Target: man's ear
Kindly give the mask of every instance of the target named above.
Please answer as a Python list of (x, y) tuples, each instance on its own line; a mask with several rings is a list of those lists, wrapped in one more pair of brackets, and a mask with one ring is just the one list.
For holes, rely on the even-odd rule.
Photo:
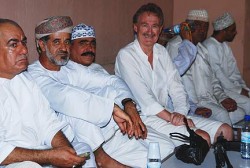
[(160, 32), (162, 32), (163, 28), (163, 26), (160, 26)]
[(38, 44), (42, 52), (45, 52), (46, 51), (45, 46), (45, 42), (41, 40), (38, 40)]
[(134, 33), (135, 31), (137, 34), (138, 28), (137, 30), (137, 25), (135, 24), (133, 24)]

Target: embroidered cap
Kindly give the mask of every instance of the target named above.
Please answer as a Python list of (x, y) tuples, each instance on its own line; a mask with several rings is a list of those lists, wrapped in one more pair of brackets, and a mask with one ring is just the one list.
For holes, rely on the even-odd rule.
[(219, 17), (213, 22), (213, 26), (215, 31), (222, 30), (230, 26), (235, 22), (233, 18), (230, 13), (226, 12), (221, 16)]
[(74, 40), (80, 38), (84, 38), (91, 37), (96, 38), (95, 35), (95, 31), (93, 27), (91, 26), (86, 25), (82, 23), (80, 24), (79, 24), (72, 29), (71, 41), (72, 40)]
[(37, 24), (36, 28), (35, 29), (35, 35), (37, 40), (38, 40), (43, 37), (51, 34), (57, 32), (66, 32), (71, 33), (73, 25), (73, 23), (70, 17), (68, 16), (54, 16), (49, 18), (48, 18)]
[(203, 9), (198, 9), (200, 10), (190, 10), (187, 17), (187, 20), (196, 20), (201, 21), (208, 22), (208, 13), (207, 11)]

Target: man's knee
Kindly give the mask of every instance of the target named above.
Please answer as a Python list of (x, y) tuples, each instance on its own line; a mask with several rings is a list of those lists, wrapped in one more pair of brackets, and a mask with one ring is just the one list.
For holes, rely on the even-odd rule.
[(202, 137), (202, 138), (206, 140), (209, 146), (211, 145), (210, 135), (206, 132), (202, 130), (198, 129), (197, 131), (196, 129), (196, 133)]
[(229, 141), (231, 141), (233, 138), (233, 132), (232, 127), (227, 124), (226, 125), (225, 123), (221, 125), (217, 131), (216, 134), (214, 141), (215, 143), (216, 141), (218, 136), (222, 134), (226, 140), (227, 139)]

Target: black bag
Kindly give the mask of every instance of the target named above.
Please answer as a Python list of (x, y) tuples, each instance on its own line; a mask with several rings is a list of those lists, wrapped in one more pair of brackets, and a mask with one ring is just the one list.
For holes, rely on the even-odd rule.
[(186, 163), (192, 163), (196, 165), (200, 165), (204, 160), (209, 150), (209, 146), (207, 142), (207, 141), (190, 129), (187, 123), (187, 119), (185, 117), (184, 120), (187, 130), (188, 131), (190, 135), (189, 137), (180, 133), (170, 133), (170, 137), (172, 138), (176, 138), (180, 139), (190, 143), (190, 145), (184, 144), (177, 147), (176, 146), (175, 153), (176, 158)]
[(238, 151), (240, 147), (240, 142), (235, 142), (227, 141), (221, 133), (221, 135), (217, 137), (217, 142), (213, 145), (214, 149), (215, 158), (216, 162), (216, 168), (221, 168), (225, 166), (225, 162), (227, 164), (227, 168), (233, 168), (232, 164), (231, 164), (227, 155), (227, 150), (234, 150)]

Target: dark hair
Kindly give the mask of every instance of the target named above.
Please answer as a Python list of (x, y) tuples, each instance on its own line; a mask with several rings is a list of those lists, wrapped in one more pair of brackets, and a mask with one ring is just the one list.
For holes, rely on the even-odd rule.
[(139, 16), (145, 12), (149, 12), (155, 14), (160, 20), (160, 24), (162, 27), (164, 20), (164, 16), (162, 11), (160, 7), (153, 3), (147, 3), (149, 4), (142, 5), (136, 12), (133, 17), (133, 22), (134, 24), (138, 22), (138, 20)]
[[(50, 38), (50, 36), (48, 35), (46, 36), (45, 36), (39, 39), (40, 40), (44, 42), (44, 43), (48, 43), (47, 42)], [(41, 48), (37, 41), (36, 40), (37, 46), (36, 48), (38, 53), (41, 54), (42, 52)]]
[(50, 36), (48, 35), (43, 37), (42, 37), (38, 40), (41, 40), (46, 43), (50, 38)]
[(12, 20), (8, 19), (0, 18), (0, 25), (3, 24), (4, 24), (8, 23), (17, 27), (21, 29), (22, 29), (18, 23)]

